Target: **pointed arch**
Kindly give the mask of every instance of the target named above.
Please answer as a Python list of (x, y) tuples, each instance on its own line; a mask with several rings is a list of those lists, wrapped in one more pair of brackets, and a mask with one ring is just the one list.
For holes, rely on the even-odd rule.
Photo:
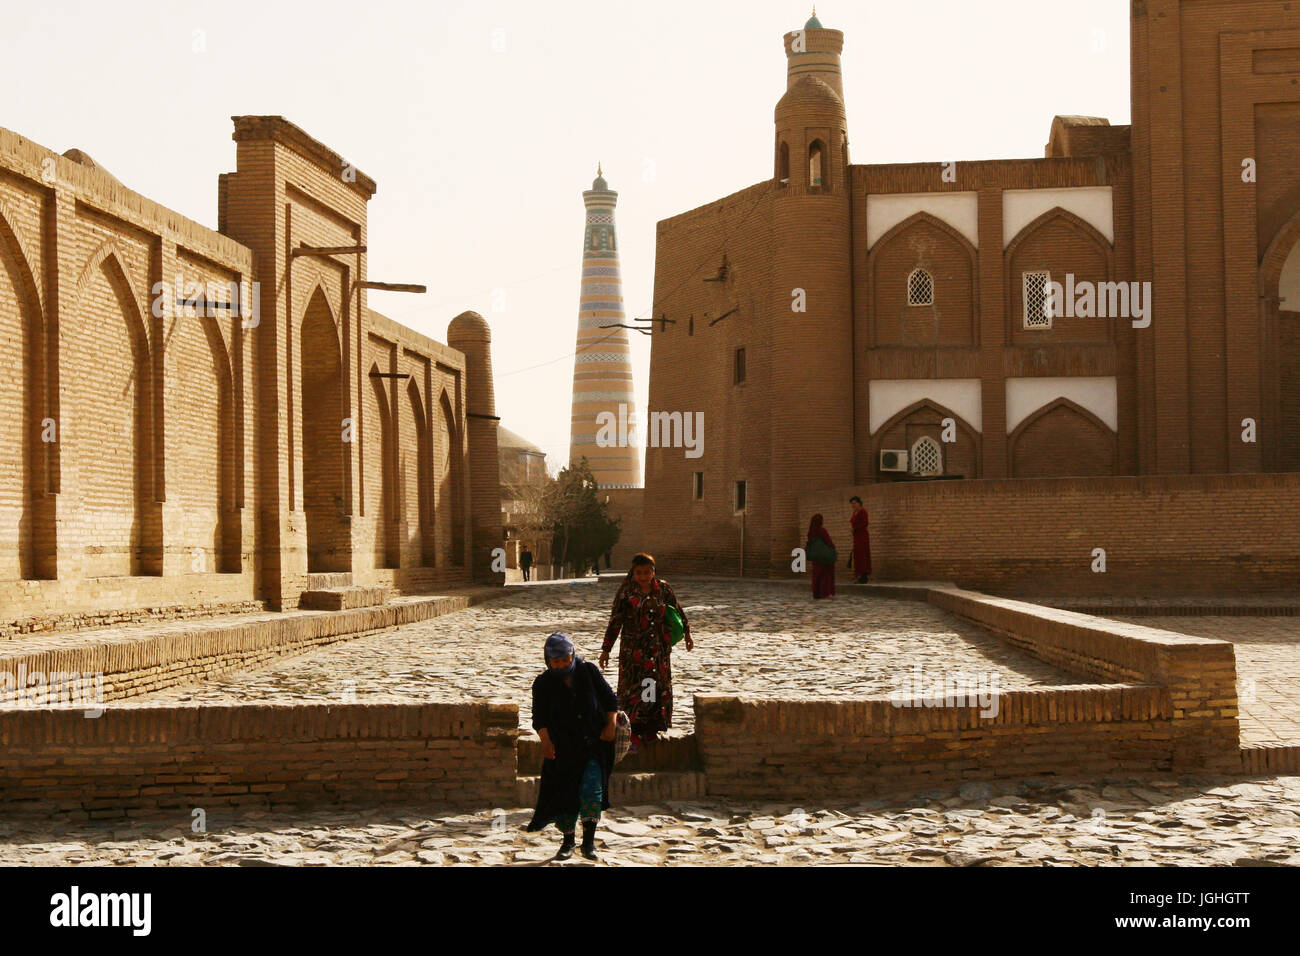
[(374, 547), (376, 567), (395, 568), (400, 566), (398, 491), (399, 484), (396, 469), (394, 409), (390, 408), (389, 396), (377, 363), (372, 362), (368, 378), (379, 415), (376, 446), (372, 451), (378, 455), (380, 463), (380, 490), (378, 506), (373, 509), (375, 534)]
[(1041, 214), (1023, 227), (1007, 245), (1004, 251), (1004, 259), (1009, 262), (1018, 248), (1035, 232), (1047, 224), (1058, 220), (1071, 229), (1095, 243), (1108, 258), (1112, 257), (1114, 246), (1097, 228), (1076, 214), (1060, 206), (1055, 206)]
[(1116, 473), (1118, 436), (1094, 413), (1064, 396), (1048, 402), (1036, 410), (1017, 426), (1007, 439), (1008, 476), (1015, 478), (1110, 476)]
[[(75, 285), (74, 320), (67, 325), (71, 364), (84, 372), (70, 382), (72, 421), (63, 421), (63, 437), (77, 460), (86, 530), (83, 563), (86, 576), (162, 575), (163, 434), (160, 409), (161, 397), (148, 322), (131, 282), (121, 248), (109, 239), (93, 252)], [(107, 309), (116, 312), (121, 325), (101, 314)], [(97, 423), (94, 433), (87, 429), (92, 419)]]
[[(1261, 341), (1262, 399), (1267, 416), (1278, 425), (1260, 436), (1264, 446), (1264, 468), (1275, 471), (1300, 471), (1300, 321), (1292, 314), (1284, 319), (1281, 298), (1283, 276), (1286, 265), (1300, 242), (1300, 210), (1275, 233), (1261, 257), (1258, 280), (1262, 330)], [(1290, 301), (1286, 313), (1300, 313), (1300, 303)]]
[[(867, 264), (869, 315), (861, 319), (868, 345), (978, 345), (980, 309), (978, 255), (975, 245), (953, 225), (924, 209), (905, 218), (880, 236), (868, 251)], [(927, 307), (908, 306), (909, 274), (917, 268), (925, 268), (932, 276), (933, 299)], [(915, 324), (928, 318), (934, 324), (928, 338), (921, 337)], [(949, 257), (935, 257), (935, 243), (959, 255), (958, 265)], [(922, 233), (908, 244), (909, 234)], [(937, 267), (946, 260), (949, 264), (945, 270)], [(937, 234), (937, 238), (923, 235), (927, 231)]]
[[(13, 514), (13, 524), (6, 518), (3, 541), (14, 535), (16, 565), (10, 572), (20, 579), (51, 579), (57, 576), (56, 524), (52, 499), (46, 494), (57, 491), (57, 441), (43, 441), (47, 418), (52, 424), (57, 438), (57, 420), (49, 404), (49, 341), (40, 289), (8, 205), (0, 203), (0, 276), (6, 276), (14, 292), (14, 328), (2, 330), (4, 338), (15, 346), (20, 377), (19, 387), (0, 396), (0, 426), (8, 432), (0, 442), (0, 453), (19, 463), (20, 481), (13, 487), (13, 498), (0, 490), (0, 514)], [(6, 318), (0, 311), (0, 324)]]
[(416, 439), (415, 498), (417, 520), (413, 532), (418, 535), (418, 547), (414, 550), (420, 557), (420, 566), (435, 567), (437, 554), (434, 526), (432, 465), (434, 457), (430, 429), (425, 410), (424, 400), (416, 380), (413, 376), (408, 382), (407, 397), (413, 420)]
[(439, 526), (445, 530), (439, 534), (439, 542), (446, 542), (452, 565), (462, 566), (466, 563), (465, 546), (465, 470), (464, 465), (465, 447), (462, 432), (449, 395), (444, 387), (439, 399), (440, 423), (446, 455), (438, 471), (437, 512)]
[(213, 536), (216, 555), (215, 570), (220, 573), (239, 573), (242, 569), (242, 534), (239, 521), (236, 464), (241, 448), (236, 436), (234, 378), (230, 353), (218, 318), (205, 316), (198, 320), (203, 331), (213, 365), (217, 385), (216, 458), (217, 471), (216, 480), (217, 518)]
[[(317, 284), (303, 313), (300, 326), (300, 389), (302, 484), (303, 511), (306, 517), (308, 572), (351, 571), (351, 536), (346, 514), (344, 470), (346, 466), (342, 350), (337, 321), (321, 286)], [(356, 435), (355, 423), (351, 423), (351, 434)]]
[(923, 398), (900, 410), (880, 426), (872, 436), (872, 459), (868, 474), (877, 475), (881, 450), (888, 448), (906, 448), (910, 451), (921, 434), (907, 435), (908, 426), (919, 426), (938, 431), (941, 438), (943, 419), (952, 418), (957, 440), (950, 443), (941, 441), (942, 461), (946, 473), (957, 473), (954, 468), (961, 468), (960, 474), (968, 478), (979, 478), (982, 472), (982, 436), (968, 421), (951, 409), (930, 398)]
[(1055, 317), (1050, 328), (1025, 330), (1025, 272), (1047, 271), (1052, 281), (1064, 282), (1066, 273), (1075, 272), (1079, 279), (1092, 279), (1088, 272), (1078, 275), (1080, 267), (1092, 265), (1085, 262), (1061, 263), (1062, 252), (1053, 244), (1050, 256), (1042, 251), (1018, 263), (1022, 247), (1046, 229), (1059, 225), (1094, 251), (1100, 261), (1098, 281), (1109, 282), (1114, 274), (1114, 245), (1093, 225), (1074, 213), (1058, 206), (1044, 212), (1025, 226), (1007, 245), (1004, 251), (1004, 272), (1006, 276), (1004, 308), (1007, 342), (1011, 344), (1026, 344), (1028, 335), (1036, 345), (1044, 341), (1113, 342), (1117, 322), (1112, 318), (1105, 320), (1091, 318)]
[(827, 191), (831, 188), (830, 168), (828, 151), (821, 139), (815, 139), (809, 144), (808, 155), (808, 181), (807, 185), (811, 188), (819, 188)]

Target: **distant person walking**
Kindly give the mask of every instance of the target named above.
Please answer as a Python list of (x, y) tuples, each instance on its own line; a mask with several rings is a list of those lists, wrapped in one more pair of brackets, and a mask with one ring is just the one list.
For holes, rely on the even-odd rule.
[(671, 666), (672, 632), (668, 617), (669, 607), (680, 616), (686, 649), (693, 650), (693, 641), (686, 616), (669, 583), (657, 577), (654, 561), (650, 555), (639, 553), (634, 556), (630, 570), (616, 593), (599, 660), (602, 669), (607, 666), (614, 642), (621, 637), (619, 651), (618, 701), (621, 709), (628, 714), (632, 730), (631, 754), (657, 738), (658, 733), (671, 727), (673, 700)]
[(853, 545), (850, 565), (857, 575), (856, 582), (862, 584), (868, 583), (872, 568), (868, 524), (868, 515), (860, 497), (854, 496), (849, 499), (853, 509), (850, 520)]
[(530, 571), (533, 563), (534, 557), (531, 551), (526, 545), (520, 555), (519, 562), (522, 572), (524, 582), (530, 581)]
[(819, 513), (812, 517), (808, 531), (806, 549), (805, 553), (811, 566), (812, 587), (814, 599), (833, 598), (835, 594), (835, 566), (837, 555), (833, 541), (825, 527), (823, 515)]
[(555, 822), (563, 837), (556, 859), (567, 859), (572, 855), (576, 842), (576, 821), (581, 816), (583, 828), (582, 856), (595, 860), (594, 835), (602, 810), (609, 808), (609, 779), (614, 763), (614, 742), (616, 731), (617, 697), (597, 667), (577, 656), (571, 638), (557, 631), (548, 638), (544, 648), (547, 670), (535, 678), (532, 687), (532, 723), (541, 740), (543, 761), (537, 802), (533, 818), (526, 828), (530, 833)]

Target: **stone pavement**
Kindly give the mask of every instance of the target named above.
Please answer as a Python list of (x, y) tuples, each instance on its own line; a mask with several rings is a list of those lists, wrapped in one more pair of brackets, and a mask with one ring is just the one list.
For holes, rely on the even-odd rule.
[[(698, 802), (614, 808), (604, 815), (596, 842), (603, 865), (804, 865), (841, 864), (963, 866), (986, 865), (1300, 865), (1300, 777), (1277, 777), (1249, 783), (1195, 776), (1178, 780), (1154, 776), (1102, 781), (1073, 781), (1050, 778), (978, 784), (835, 807)], [(52, 829), (48, 820), (0, 820), (0, 865), (148, 866), (593, 865), (579, 856), (561, 865), (551, 861), (559, 840), (554, 828), (532, 835), (523, 831), (532, 811), (518, 809), (455, 815), (397, 810), (279, 814), (257, 811), (210, 813), (205, 834), (191, 834), (189, 815), (96, 827), (89, 825)]]
[[(1010, 646), (1005, 642), (924, 603), (855, 595), (815, 602), (807, 595), (761, 583), (704, 581), (681, 584), (676, 590), (691, 623), (696, 649), (690, 653), (679, 643), (672, 655), (675, 696), (674, 730), (693, 730), (693, 694), (709, 692), (769, 697), (791, 696), (837, 698), (888, 694), (904, 679), (920, 678), (926, 684), (943, 675), (974, 692), (978, 681), (997, 679), (998, 690), (1087, 683)], [(507, 699), (520, 703), (522, 726), (530, 726), (530, 685), (543, 666), (542, 646), (548, 634), (559, 629), (571, 634), (582, 656), (596, 659), (618, 582), (512, 587), (507, 597), (444, 616), (322, 648), (251, 671), (222, 675), (199, 684), (163, 690), (138, 698), (143, 701), (337, 700), (350, 689), (359, 701), (406, 699), (453, 701), (469, 697)], [(606, 675), (613, 684), (617, 678), (617, 647)]]
[(1116, 619), (1203, 637), (1229, 641), (1234, 644), (1237, 666), (1241, 741), (1244, 746), (1274, 743), (1300, 745), (1300, 616), (1213, 616), (1159, 617), (1141, 616)]

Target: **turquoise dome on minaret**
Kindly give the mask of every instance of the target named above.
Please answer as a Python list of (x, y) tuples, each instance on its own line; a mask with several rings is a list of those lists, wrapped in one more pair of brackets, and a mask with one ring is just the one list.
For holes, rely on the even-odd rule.
[(816, 16), (815, 7), (814, 7), (810, 18), (805, 24), (804, 29), (825, 29)]
[(593, 181), (592, 190), (607, 190), (608, 186), (607, 181), (603, 178), (603, 174), (601, 164), (598, 162), (598, 173), (597, 178)]

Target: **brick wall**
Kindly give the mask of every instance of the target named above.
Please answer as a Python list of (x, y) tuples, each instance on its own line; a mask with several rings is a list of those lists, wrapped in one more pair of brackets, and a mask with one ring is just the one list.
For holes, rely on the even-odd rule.
[(896, 707), (888, 698), (838, 701), (752, 699), (715, 695), (696, 695), (696, 726), (709, 796), (753, 800), (851, 800), (893, 790), (920, 789), (968, 780), (1058, 773), (1079, 775), (1171, 770), (1174, 750), (1167, 692), (1155, 687), (1117, 686), (1060, 688), (1002, 693), (996, 719), (981, 719), (978, 707)]
[(111, 706), (99, 718), (86, 718), (80, 710), (0, 711), (0, 802), (11, 812), (29, 804), (43, 814), (56, 813), (73, 819), (121, 817), (172, 809), (186, 822), (192, 809), (235, 805), (252, 806), (404, 803), (464, 808), (509, 806), (516, 793), (517, 704), (474, 701), (454, 704), (351, 704)]
[[(482, 485), (478, 499), (498, 498), (494, 468), (470, 466), (465, 415), (477, 390), (490, 400), (490, 355), (468, 376), (464, 355), (365, 308), (366, 253), (289, 256), (298, 246), (366, 246), (366, 204), (375, 182), (281, 117), (237, 117), (238, 171), (219, 178), (219, 232), (209, 229), (134, 193), (83, 156), (63, 156), (0, 129), (0, 336), (13, 345), (0, 360), (0, 629), (13, 632), (191, 607), (238, 609), (260, 600), (276, 608), (295, 608), (312, 570), (355, 573), (357, 585), (440, 587), (468, 580), (470, 485)], [(477, 532), (484, 554), (497, 539), (486, 526)]]
[[(1267, 475), (1194, 475), (982, 481), (904, 482), (812, 491), (800, 499), (800, 516), (805, 526), (812, 513), (823, 512), (833, 536), (848, 536), (849, 496), (860, 495), (869, 511), (874, 575), (881, 580), (943, 580), (975, 589), (1010, 594), (1128, 595), (1293, 592), (1300, 581), (1300, 524), (1294, 518), (1300, 496), (1300, 474)], [(1106, 573), (1093, 573), (1094, 549), (1105, 549)]]

